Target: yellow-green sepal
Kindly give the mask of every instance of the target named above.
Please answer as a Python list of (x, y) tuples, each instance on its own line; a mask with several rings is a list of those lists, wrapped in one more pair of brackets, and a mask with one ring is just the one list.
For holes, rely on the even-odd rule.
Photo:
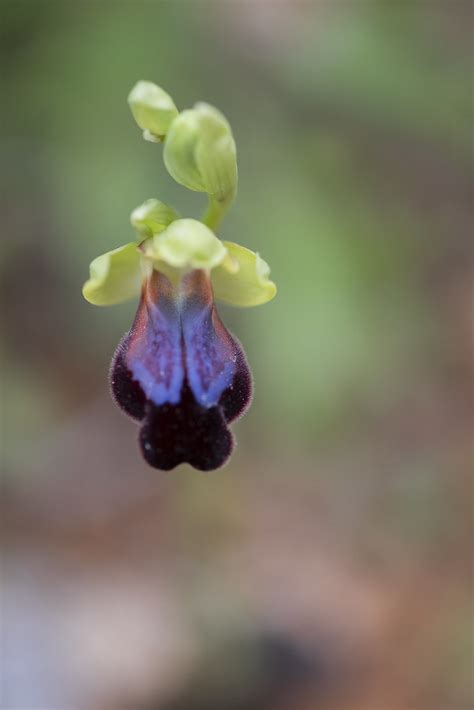
[(234, 306), (249, 307), (263, 304), (274, 298), (277, 290), (276, 285), (269, 279), (270, 269), (267, 263), (261, 258), (259, 254), (235, 243), (224, 241), (223, 244), (227, 251), (228, 257), (224, 262), (212, 271), (211, 277), (215, 298)]
[(117, 304), (138, 296), (141, 290), (142, 276), (142, 256), (136, 243), (132, 242), (101, 255), (93, 260), (90, 265), (90, 277), (83, 287), (83, 295), (86, 300), (94, 305), (104, 306)]
[(128, 97), (128, 102), (134, 118), (139, 127), (143, 130), (145, 139), (155, 142), (163, 140), (168, 131), (170, 125), (179, 113), (171, 97), (160, 87), (151, 82), (142, 80), (137, 82), (131, 91)]
[(192, 219), (179, 219), (174, 221), (163, 231), (145, 242), (142, 246), (143, 254), (155, 263), (155, 267), (159, 269), (159, 264), (163, 262), (169, 266), (178, 269), (212, 269), (224, 262), (227, 256), (227, 249), (211, 230), (199, 221)]
[(179, 215), (173, 208), (157, 199), (152, 199), (147, 200), (141, 205), (134, 209), (130, 217), (131, 224), (135, 229), (140, 240), (147, 239), (155, 234), (159, 234), (170, 224), (179, 218)]

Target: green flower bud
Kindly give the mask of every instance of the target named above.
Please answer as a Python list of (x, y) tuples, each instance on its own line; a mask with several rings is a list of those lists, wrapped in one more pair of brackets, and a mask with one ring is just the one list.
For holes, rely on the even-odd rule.
[(170, 125), (174, 119), (178, 116), (178, 111), (171, 97), (162, 89), (153, 83), (146, 81), (138, 81), (128, 96), (128, 102), (133, 115), (138, 125), (144, 132), (144, 137), (148, 140), (156, 141), (162, 140), (167, 133)]
[(159, 200), (151, 198), (147, 200), (141, 205), (133, 210), (130, 217), (131, 224), (136, 230), (140, 239), (145, 239), (161, 232), (170, 224), (179, 218), (179, 214), (172, 208)]
[(229, 203), (235, 195), (237, 186), (237, 172), (236, 149), (230, 126), (224, 116), (216, 108), (204, 103), (197, 103), (193, 109), (183, 111), (173, 122), (166, 137), (164, 149), (164, 159), (167, 170), (177, 182), (194, 191), (206, 192), (222, 203)]

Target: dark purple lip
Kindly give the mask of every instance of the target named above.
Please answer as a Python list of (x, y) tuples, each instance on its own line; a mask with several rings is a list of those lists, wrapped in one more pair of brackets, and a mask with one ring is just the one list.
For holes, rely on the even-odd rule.
[(234, 448), (234, 438), (227, 425), (242, 415), (252, 401), (252, 377), (243, 348), (224, 326), (215, 308), (210, 280), (205, 271), (195, 270), (186, 274), (177, 286), (173, 286), (166, 276), (156, 271), (145, 284), (134, 323), (119, 345), (112, 361), (110, 376), (112, 394), (123, 411), (141, 423), (139, 441), (144, 458), (152, 467), (168, 471), (181, 463), (188, 463), (200, 470), (217, 469), (226, 462)]

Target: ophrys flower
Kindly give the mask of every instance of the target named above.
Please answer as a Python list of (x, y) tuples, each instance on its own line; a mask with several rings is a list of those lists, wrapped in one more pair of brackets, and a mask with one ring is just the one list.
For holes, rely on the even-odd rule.
[(272, 299), (277, 289), (269, 277), (269, 267), (259, 255), (235, 243), (220, 240), (208, 225), (219, 223), (235, 194), (237, 175), (234, 142), (228, 124), (220, 112), (206, 105), (174, 116), (174, 103), (163, 90), (153, 91), (146, 82), (132, 93), (129, 100), (138, 97), (140, 104), (133, 112), (140, 126), (165, 141), (165, 155), (171, 175), (188, 187), (208, 193), (210, 202), (204, 221), (180, 218), (177, 212), (159, 200), (148, 200), (132, 212), (131, 221), (137, 233), (137, 240), (99, 256), (90, 265), (90, 277), (83, 287), (84, 298), (96, 305), (110, 305), (139, 296), (138, 309), (132, 326), (119, 345), (112, 361), (110, 379), (113, 396), (123, 410), (140, 423), (139, 443), (145, 460), (152, 466), (166, 471), (185, 461), (200, 470), (215, 469), (225, 463), (233, 449), (234, 439), (227, 425), (244, 413), (252, 398), (252, 378), (245, 354), (239, 341), (226, 329), (217, 311), (215, 299), (237, 306), (259, 305)]

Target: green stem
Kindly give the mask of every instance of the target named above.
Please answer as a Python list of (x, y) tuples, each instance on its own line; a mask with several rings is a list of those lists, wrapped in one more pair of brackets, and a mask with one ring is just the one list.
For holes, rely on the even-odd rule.
[(208, 206), (202, 218), (202, 222), (207, 226), (214, 231), (218, 228), (221, 222), (233, 201), (235, 194), (231, 194), (223, 200), (218, 200), (215, 196), (208, 194)]

